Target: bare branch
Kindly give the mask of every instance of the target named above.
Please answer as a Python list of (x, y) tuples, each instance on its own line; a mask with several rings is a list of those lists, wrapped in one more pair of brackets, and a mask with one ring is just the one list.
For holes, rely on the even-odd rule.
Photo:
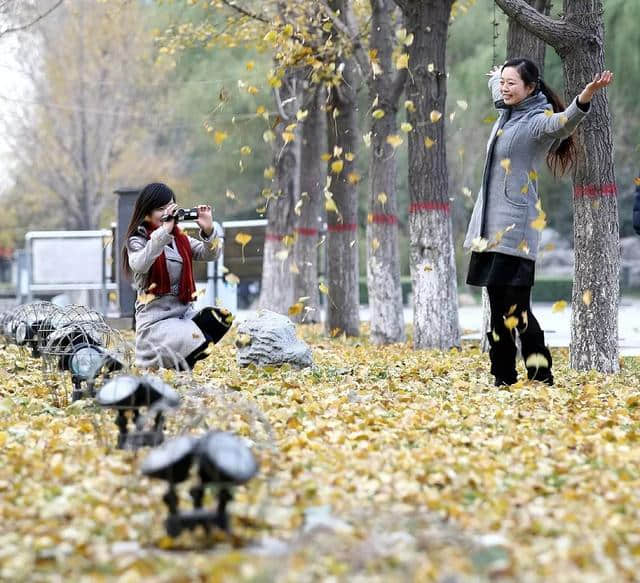
[(539, 12), (536, 8), (530, 5), (524, 0), (495, 0), (496, 4), (510, 17), (530, 32), (538, 37), (551, 46), (558, 50), (566, 43), (569, 33), (577, 34), (584, 33), (584, 29), (564, 20), (556, 20)]
[(252, 12), (238, 5), (231, 0), (222, 0), (223, 4), (236, 11), (243, 15), (266, 24), (270, 24), (271, 22), (270, 20), (263, 16)]
[(25, 30), (36, 24), (47, 16), (62, 4), (64, 0), (57, 0), (57, 2), (50, 8), (36, 17), (31, 21), (25, 24), (12, 27), (6, 29), (0, 32), (0, 37), (4, 36), (4, 35), (21, 31)]

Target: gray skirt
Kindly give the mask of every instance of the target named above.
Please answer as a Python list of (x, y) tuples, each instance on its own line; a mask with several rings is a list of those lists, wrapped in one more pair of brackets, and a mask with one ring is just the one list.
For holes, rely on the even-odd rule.
[(183, 362), (187, 356), (206, 342), (206, 338), (201, 330), (192, 319), (197, 312), (192, 303), (184, 304), (174, 295), (167, 294), (158, 297), (146, 304), (137, 306), (136, 313), (136, 365), (141, 368), (182, 368)]

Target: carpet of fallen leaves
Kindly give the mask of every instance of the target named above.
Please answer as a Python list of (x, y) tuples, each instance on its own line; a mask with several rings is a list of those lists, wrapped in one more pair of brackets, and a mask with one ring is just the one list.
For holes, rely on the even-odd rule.
[(556, 387), (522, 381), (509, 388), (492, 387), (487, 358), (474, 342), (447, 353), (412, 350), (409, 344), (374, 347), (364, 337), (327, 339), (316, 326), (298, 329), (312, 347), (315, 367), (301, 371), (290, 368), (238, 369), (232, 332), (196, 370), (192, 380), (165, 371), (164, 375), (184, 396), (182, 411), (168, 421), (168, 433), (204, 431), (208, 427), (232, 429), (252, 440), (261, 463), (260, 476), (235, 492), (233, 537), (197, 532), (170, 539), (164, 533), (163, 483), (142, 478), (138, 468), (147, 451), (126, 452), (113, 449), (117, 431), (110, 412), (99, 410), (89, 399), (68, 405), (42, 376), (39, 363), (12, 347), (0, 349), (0, 579), (10, 581), (458, 581), (638, 581), (640, 570), (640, 360), (624, 358), (621, 374), (578, 373), (567, 368), (567, 350), (554, 350)]

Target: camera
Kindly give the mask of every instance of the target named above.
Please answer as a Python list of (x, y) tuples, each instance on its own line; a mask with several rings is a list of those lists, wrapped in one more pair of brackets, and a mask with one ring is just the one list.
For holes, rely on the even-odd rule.
[(185, 209), (183, 208), (177, 209), (173, 215), (164, 215), (161, 221), (166, 222), (171, 220), (175, 220), (177, 222), (185, 220), (196, 220), (199, 215), (197, 207), (189, 209)]

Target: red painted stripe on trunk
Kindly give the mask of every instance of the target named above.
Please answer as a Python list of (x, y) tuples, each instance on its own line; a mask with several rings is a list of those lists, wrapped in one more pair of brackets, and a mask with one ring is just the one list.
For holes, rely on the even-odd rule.
[(357, 231), (357, 224), (353, 223), (348, 224), (342, 224), (328, 225), (328, 232), (353, 232)]
[(593, 198), (603, 196), (617, 196), (617, 184), (611, 183), (610, 184), (594, 185), (596, 184), (588, 185), (578, 185), (574, 187), (574, 197), (578, 198), (583, 197)]
[(284, 235), (280, 235), (273, 233), (266, 232), (265, 235), (265, 240), (276, 241), (282, 241), (284, 237)]
[(398, 223), (398, 219), (396, 215), (390, 214), (373, 214), (368, 216), (370, 217), (369, 221), (371, 223), (380, 224), (393, 225)]
[(427, 201), (423, 202), (410, 203), (409, 211), (410, 213), (427, 212), (442, 211), (440, 212), (450, 213), (450, 205), (448, 202)]
[(318, 231), (316, 228), (298, 227), (296, 229), (295, 227), (295, 232), (301, 235), (306, 236), (313, 236), (317, 235)]

